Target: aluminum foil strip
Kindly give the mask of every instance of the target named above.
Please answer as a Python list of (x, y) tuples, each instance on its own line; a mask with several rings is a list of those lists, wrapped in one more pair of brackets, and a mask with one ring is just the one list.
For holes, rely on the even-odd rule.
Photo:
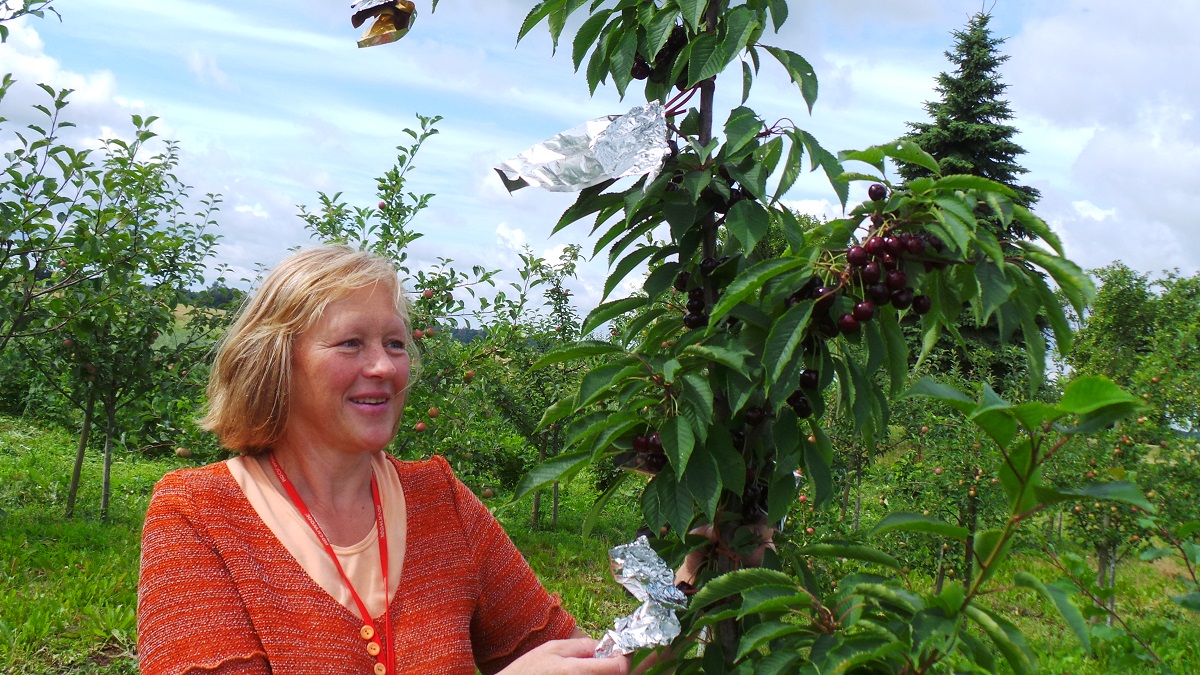
[(674, 573), (650, 546), (646, 537), (642, 536), (632, 543), (612, 548), (609, 553), (611, 569), (615, 579), (644, 604), (628, 616), (615, 620), (613, 629), (606, 632), (595, 650), (595, 657), (605, 657), (629, 654), (639, 649), (668, 645), (680, 632), (681, 628), (674, 611), (687, 608), (687, 596), (674, 585)]
[(624, 115), (612, 115), (588, 121), (532, 147), (495, 167), (509, 192), (531, 185), (558, 192), (578, 191), (606, 180), (646, 174), (651, 181), (656, 177), (669, 150), (664, 107), (656, 101), (632, 109)]

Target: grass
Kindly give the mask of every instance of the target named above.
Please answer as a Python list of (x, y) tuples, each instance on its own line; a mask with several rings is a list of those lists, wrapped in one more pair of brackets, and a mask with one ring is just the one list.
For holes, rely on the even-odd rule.
[[(73, 673), (136, 673), (136, 581), (141, 520), (153, 485), (164, 472), (190, 464), (175, 457), (152, 460), (119, 453), (114, 462), (111, 518), (98, 520), (101, 462), (94, 451), (85, 463), (75, 519), (63, 519), (75, 441), (70, 432), (18, 419), (0, 417), (0, 672), (18, 674)], [(640, 521), (634, 489), (616, 498), (588, 538), (580, 534), (583, 516), (596, 496), (591, 475), (584, 471), (563, 493), (559, 527), (549, 530), (549, 499), (544, 499), (542, 528), (530, 527), (528, 500), (497, 511), (499, 518), (549, 590), (559, 595), (583, 628), (596, 637), (637, 605), (608, 574), (607, 549), (631, 540)], [(1032, 648), (1041, 656), (1042, 672), (1057, 675), (1155, 674), (1163, 671), (1143, 659), (1144, 652), (1127, 637), (1093, 638), (1095, 657), (1088, 659), (1052, 607), (1026, 591), (1012, 591), (988, 596), (993, 609), (1017, 623)], [(1118, 574), (1118, 609), (1177, 675), (1200, 673), (1200, 621), (1167, 598), (1182, 591), (1170, 562), (1134, 563), (1123, 566)], [(1023, 568), (1048, 581), (1056, 576), (1047, 563), (1026, 554), (1007, 573)], [(915, 578), (914, 586), (930, 586), (929, 579)], [(488, 504), (502, 505), (502, 495)]]

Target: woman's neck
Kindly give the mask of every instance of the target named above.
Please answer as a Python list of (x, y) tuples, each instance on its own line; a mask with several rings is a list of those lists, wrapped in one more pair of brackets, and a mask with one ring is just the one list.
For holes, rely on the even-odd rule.
[[(346, 454), (322, 451), (316, 448), (291, 445), (275, 448), (273, 453), (281, 468), (333, 544), (345, 547), (358, 542), (368, 534), (375, 522), (374, 507), (370, 484), (372, 473), (372, 453)], [(258, 458), (264, 465), (265, 473), (275, 482), (279, 481), (270, 465), (270, 454)], [(281, 483), (277, 488), (283, 490)]]

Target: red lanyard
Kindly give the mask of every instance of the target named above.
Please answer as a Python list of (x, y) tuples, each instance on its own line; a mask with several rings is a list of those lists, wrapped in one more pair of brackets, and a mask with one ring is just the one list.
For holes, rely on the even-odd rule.
[(331, 543), (272, 453), (270, 457), (272, 466), (277, 477), (294, 504), (318, 538), (347, 586), (364, 622), (359, 635), (368, 642), (367, 651), (377, 659), (373, 671), (376, 675), (387, 675), (394, 667), (394, 660), (390, 614), (387, 608), (388, 582), (388, 550), (383, 508), (374, 472), (371, 477), (371, 488), (376, 518), (385, 602), (384, 621), (384, 636), (378, 636), (370, 613), (343, 569)]

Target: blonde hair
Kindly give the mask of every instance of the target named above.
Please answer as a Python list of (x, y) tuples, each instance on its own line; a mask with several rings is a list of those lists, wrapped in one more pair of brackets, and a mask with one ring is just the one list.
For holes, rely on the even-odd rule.
[[(282, 434), (288, 422), (292, 373), (292, 352), (297, 337), (315, 325), (328, 305), (354, 291), (375, 285), (391, 293), (395, 310), (406, 326), (410, 326), (408, 302), (391, 259), (343, 246), (324, 246), (296, 252), (279, 263), (268, 275), (259, 289), (243, 304), (238, 317), (218, 345), (207, 388), (208, 406), (200, 427), (216, 434), (225, 447), (246, 455), (260, 454), (270, 449)], [(414, 373), (418, 365), (417, 352), (409, 344)]]

